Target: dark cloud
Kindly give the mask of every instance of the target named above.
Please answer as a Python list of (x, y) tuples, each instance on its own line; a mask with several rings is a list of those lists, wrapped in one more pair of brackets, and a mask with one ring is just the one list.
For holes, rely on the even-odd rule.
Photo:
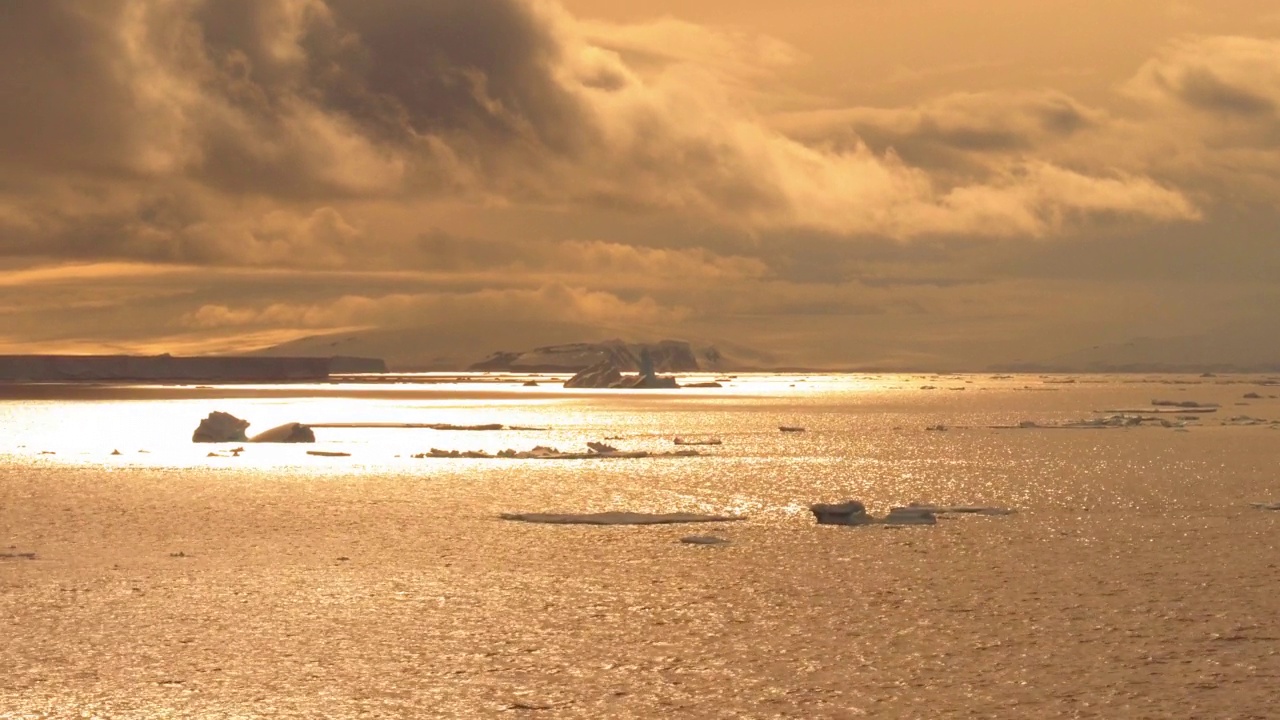
[(801, 140), (820, 146), (833, 142), (845, 146), (864, 143), (876, 152), (893, 152), (912, 165), (956, 173), (961, 182), (997, 160), (1026, 153), (1044, 152), (1047, 146), (1072, 141), (1074, 135), (1104, 125), (1108, 120), (1103, 112), (1086, 107), (1059, 92), (987, 93), (952, 94), (912, 108), (890, 109), (858, 108), (812, 112), (781, 117), (776, 122), (778, 127)]
[(1269, 98), (1225, 82), (1207, 69), (1198, 69), (1183, 76), (1175, 92), (1188, 104), (1203, 110), (1251, 116), (1273, 114), (1277, 108)]
[[(219, 262), (371, 262), (364, 245), (397, 241), (366, 235), (345, 205), (371, 201), (415, 205), (447, 202), (599, 209), (622, 216), (663, 212), (744, 229), (815, 228), (847, 235), (902, 238), (928, 234), (1048, 234), (1064, 219), (1111, 211), (1168, 220), (1195, 216), (1186, 198), (1135, 173), (1092, 175), (1039, 163), (1013, 168), (954, 162), (951, 175), (928, 173), (947, 153), (988, 158), (1033, 151), (1048, 138), (1065, 138), (1094, 122), (1094, 114), (1060, 95), (956, 96), (911, 113), (854, 114), (853, 129), (873, 142), (845, 147), (807, 147), (765, 126), (748, 106), (747, 82), (793, 55), (779, 43), (669, 21), (633, 31), (584, 26), (553, 5), (515, 0), (233, 0), (205, 3), (55, 2), (6, 5), (4, 61), (18, 70), (7, 76), (9, 94), (34, 97), (6, 115), (3, 140), (35, 187), (52, 187), (52, 195), (0, 216), (0, 222), (29, 227), (48, 254)], [(636, 54), (647, 49), (661, 71), (637, 72), (596, 36)], [(7, 252), (29, 253), (31, 241), (10, 239)], [(411, 244), (421, 229), (400, 229), (398, 242)], [(316, 214), (343, 218), (325, 229)], [(281, 229), (281, 218), (292, 218), (297, 228)]]
[(46, 172), (86, 171), (118, 172), (129, 165), (128, 159), (140, 140), (126, 122), (131, 109), (125, 82), (117, 75), (115, 63), (121, 49), (108, 30), (126, 4), (121, 0), (105, 0), (99, 3), (80, 3), (58, 0), (43, 2), (0, 2), (0, 94), (6, 110), (0, 113), (0, 154), (6, 159), (0, 167), (0, 175), (11, 179), (33, 171)]

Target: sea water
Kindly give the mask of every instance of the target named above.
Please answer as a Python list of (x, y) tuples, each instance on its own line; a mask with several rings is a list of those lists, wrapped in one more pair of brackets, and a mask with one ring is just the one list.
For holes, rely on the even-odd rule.
[[(317, 385), (159, 386), (81, 385), (7, 386), (0, 396), (0, 617), (4, 617), (0, 714), (119, 716), (482, 716), (537, 711), (557, 717), (1250, 717), (1264, 717), (1280, 703), (1280, 641), (1275, 634), (1278, 515), (1249, 504), (1280, 500), (1280, 386), (1265, 376), (759, 375), (721, 378), (722, 387), (665, 391), (572, 391), (547, 378), (472, 376), (363, 377)], [(216, 409), (249, 420), (251, 434), (285, 422), (499, 424), (523, 429), (318, 428), (314, 445), (192, 444), (198, 420)], [(818, 527), (808, 505), (857, 498), (876, 514), (910, 502), (1004, 507), (1015, 515), (947, 518), (930, 528)], [(743, 521), (712, 525), (637, 527), (540, 526), (500, 521), (509, 512), (587, 513), (613, 510), (743, 515)], [(544, 446), (581, 453), (589, 441), (656, 455), (647, 459), (414, 458), (432, 449), (488, 452)], [(1149, 415), (1169, 422), (1128, 428), (1048, 428), (1120, 410), (1153, 409), (1152, 400), (1217, 404), (1215, 412)], [(692, 457), (669, 457), (675, 438), (721, 441)], [(712, 533), (728, 543), (698, 547), (678, 540)]]

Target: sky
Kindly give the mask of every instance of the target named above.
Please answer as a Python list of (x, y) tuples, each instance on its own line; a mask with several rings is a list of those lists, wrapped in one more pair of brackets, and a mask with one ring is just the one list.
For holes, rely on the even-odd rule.
[(1280, 11), (1255, 0), (794, 0), (563, 0), (13, 0), (0, 10), (0, 352), (241, 353), (311, 336), (378, 334), (381, 350), (410, 365), (417, 355), (523, 349), (535, 341), (678, 338), (715, 343), (784, 365), (960, 369), (1049, 359), (1156, 338), (1209, 342), (1225, 362), (1259, 351), (1246, 338), (1280, 334)]

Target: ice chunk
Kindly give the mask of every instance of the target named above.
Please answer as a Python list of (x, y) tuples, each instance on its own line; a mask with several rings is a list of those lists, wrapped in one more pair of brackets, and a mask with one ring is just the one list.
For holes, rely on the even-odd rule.
[(835, 504), (816, 503), (809, 507), (814, 516), (817, 524), (846, 525), (861, 525), (873, 523), (875, 519), (867, 514), (865, 507), (860, 501), (850, 500), (843, 503)]
[(741, 516), (708, 515), (688, 513), (676, 513), (656, 514), (620, 511), (578, 514), (530, 513), (505, 513), (500, 515), (500, 519), (533, 523), (562, 524), (612, 525), (640, 525), (736, 521), (746, 519)]
[(883, 521), (885, 524), (896, 525), (932, 525), (937, 523), (936, 515), (927, 508), (915, 507), (893, 507)]
[(243, 442), (247, 440), (245, 430), (251, 423), (224, 412), (214, 411), (201, 421), (198, 427), (193, 433), (192, 442), (199, 443)]
[(315, 443), (315, 435), (310, 427), (296, 422), (292, 422), (272, 428), (248, 439), (249, 442), (258, 443)]

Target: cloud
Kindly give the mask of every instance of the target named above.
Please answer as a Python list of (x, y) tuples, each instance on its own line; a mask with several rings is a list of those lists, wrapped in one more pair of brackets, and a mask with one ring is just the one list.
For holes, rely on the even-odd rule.
[(276, 303), (263, 308), (204, 305), (184, 317), (183, 324), (196, 329), (254, 326), (317, 329), (332, 329), (345, 327), (416, 326), (430, 318), (447, 317), (452, 322), (474, 318), (502, 317), (508, 320), (568, 320), (587, 323), (625, 323), (647, 325), (678, 322), (689, 314), (688, 308), (663, 307), (647, 296), (628, 301), (610, 293), (552, 284), (533, 290), (511, 289), (456, 293), (395, 294), (378, 297), (347, 295), (330, 302), (315, 304)]
[[(1280, 113), (1280, 40), (1246, 37), (1226, 36), (1193, 38), (1174, 42), (1158, 56), (1147, 62), (1127, 85), (1127, 90), (1134, 95), (1157, 103), (1180, 105), (1211, 116), (1218, 120), (1275, 123)], [(1269, 138), (1271, 142), (1280, 142), (1280, 135)]]
[(1189, 37), (1172, 43), (1145, 64), (1121, 87), (1127, 96), (1138, 102), (1143, 113), (1126, 132), (1130, 146), (1144, 149), (1150, 155), (1149, 166), (1201, 196), (1214, 198), (1217, 203), (1273, 205), (1280, 194), (1280, 103), (1280, 40), (1237, 36)]
[[(128, 0), (92, 4), (52, 0), (6, 7), (0, 37), (9, 90), (22, 99), (0, 124), (0, 150), (15, 160), (0, 175), (0, 219), (7, 254), (251, 264), (369, 262), (368, 243), (410, 243), (420, 230), (370, 240), (353, 214), (373, 202), (422, 207), (450, 203), (674, 214), (744, 232), (778, 228), (814, 228), (851, 235), (909, 238), (925, 234), (1045, 235), (1060, 231), (1062, 217), (1086, 224), (1094, 213), (1122, 213), (1155, 221), (1196, 218), (1192, 204), (1137, 170), (1100, 172), (1007, 156), (1094, 125), (1100, 115), (1061, 95), (953, 96), (914, 111), (846, 111), (855, 139), (840, 146), (805, 143), (776, 130), (753, 107), (752, 83), (799, 59), (794, 49), (765, 37), (666, 20), (636, 26), (579, 21), (554, 4), (529, 0), (440, 1), (274, 0), (160, 4)], [(935, 174), (939, 155), (964, 152), (985, 159)], [(1122, 200), (1102, 204), (1097, 198), (1115, 190)], [(1066, 187), (1075, 194), (1059, 198), (1050, 191)]]
[(416, 245), (423, 258), (422, 265), (433, 270), (454, 273), (474, 273), (497, 281), (503, 277), (571, 277), (615, 287), (668, 287), (694, 283), (714, 283), (767, 276), (771, 271), (764, 262), (756, 258), (720, 255), (701, 248), (651, 248), (596, 240), (511, 244), (435, 231), (420, 235)]
[[(433, 317), (552, 318), (685, 327), (746, 316), (934, 319), (1029, 297), (1012, 279), (1028, 274), (1099, 273), (1116, 282), (1140, 276), (1156, 283), (1177, 275), (1161, 247), (1185, 250), (1208, 238), (1240, 260), (1213, 266), (1220, 279), (1268, 267), (1266, 241), (1280, 194), (1280, 42), (1232, 36), (1179, 38), (1164, 45), (1124, 83), (1087, 94), (1018, 85), (1003, 65), (960, 68), (992, 75), (986, 93), (959, 90), (876, 108), (783, 90), (809, 60), (802, 50), (749, 29), (712, 27), (666, 17), (642, 23), (586, 21), (545, 0), (234, 0), (179, 2), (49, 0), (0, 4), (0, 93), (10, 100), (0, 122), (0, 265), (18, 271), (0, 277), (0, 306), (13, 333), (39, 338), (155, 336), (209, 348), (236, 336), (259, 338), (354, 327), (399, 326)], [(1061, 320), (1044, 302), (1036, 312)]]
[(959, 163), (983, 164), (992, 156), (999, 157), (1042, 148), (1049, 143), (1069, 141), (1078, 134), (1105, 124), (1108, 116), (1102, 111), (1087, 107), (1065, 94), (1054, 91), (1016, 91), (951, 94), (908, 108), (850, 108), (786, 114), (772, 118), (771, 124), (792, 137), (814, 145), (861, 142), (880, 152), (891, 150), (905, 160), (924, 167), (953, 166)]

